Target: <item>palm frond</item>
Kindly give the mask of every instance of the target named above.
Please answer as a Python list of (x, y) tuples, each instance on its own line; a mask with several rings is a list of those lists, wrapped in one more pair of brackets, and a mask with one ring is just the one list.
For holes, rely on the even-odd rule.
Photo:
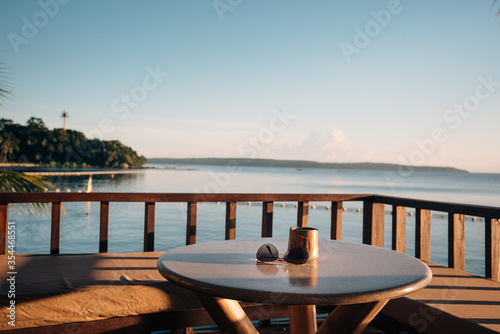
[(4, 63), (0, 62), (0, 107), (3, 106), (2, 102), (7, 100), (7, 98), (12, 96), (12, 91), (13, 91), (8, 79), (8, 68)]
[[(493, 0), (493, 2), (490, 8), (490, 10), (493, 9), (493, 8), (497, 2), (499, 0)], [(499, 9), (496, 14), (496, 18), (497, 20), (500, 15), (500, 9)]]
[[(42, 177), (33, 175), (28, 175), (21, 172), (0, 170), (0, 192), (45, 192), (55, 188), (51, 183), (43, 179)], [(21, 203), (20, 206), (13, 204), (14, 208), (20, 213), (21, 212), (20, 207), (25, 214), (42, 215), (50, 212), (50, 205), (47, 203)]]

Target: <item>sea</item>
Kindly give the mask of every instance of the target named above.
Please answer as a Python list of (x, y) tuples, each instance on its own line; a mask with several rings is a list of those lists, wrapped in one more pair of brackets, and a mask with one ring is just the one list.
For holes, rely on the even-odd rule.
[[(92, 180), (92, 192), (231, 193), (308, 193), (375, 194), (438, 201), (500, 207), (500, 174), (490, 174), (404, 170), (389, 171), (369, 170), (263, 167), (187, 165), (174, 165), (149, 164), (147, 168), (128, 174), (93, 175)], [(98, 253), (100, 203), (84, 202), (80, 203), (63, 203), (60, 250), (61, 254), (86, 253)], [(118, 203), (110, 202), (109, 252), (121, 253), (130, 252), (141, 252), (143, 247), (144, 203)], [(48, 254), (50, 247), (50, 213), (42, 216), (35, 216), (24, 213), (22, 208), (10, 206), (9, 221), (16, 224), (16, 253), (21, 254)], [(166, 251), (185, 245), (187, 207), (185, 203), (157, 203), (155, 211), (155, 251)], [(225, 236), (225, 203), (199, 203), (197, 217), (197, 242), (223, 240)], [(484, 219), (466, 216), (465, 226), (466, 240), (466, 271), (484, 276)], [(236, 239), (260, 237), (262, 203), (257, 202), (251, 203), (246, 202), (237, 204), (237, 220)], [(447, 265), (447, 216), (441, 212), (432, 212), (431, 229), (431, 262)], [(344, 202), (342, 241), (362, 242), (362, 202)], [(289, 228), (296, 224), (297, 210), (294, 203), (275, 203), (273, 223), (273, 237), (287, 237)], [(330, 238), (330, 203), (311, 202), (309, 214), (309, 226), (318, 228), (320, 238)], [(46, 177), (62, 192), (74, 192), (85, 191), (89, 180), (87, 176), (56, 176)], [(412, 208), (407, 209), (407, 254), (414, 255), (415, 218)], [(391, 248), (391, 207), (386, 205), (385, 230), (385, 248)]]

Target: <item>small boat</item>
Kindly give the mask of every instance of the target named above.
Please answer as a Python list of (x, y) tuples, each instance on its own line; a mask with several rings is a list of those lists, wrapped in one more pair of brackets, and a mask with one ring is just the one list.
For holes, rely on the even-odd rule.
[(92, 175), (90, 175), (88, 180), (87, 185), (85, 192), (88, 193), (92, 192)]

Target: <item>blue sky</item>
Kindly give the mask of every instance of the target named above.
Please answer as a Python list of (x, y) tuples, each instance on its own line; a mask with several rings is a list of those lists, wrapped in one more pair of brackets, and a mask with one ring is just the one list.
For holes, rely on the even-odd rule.
[(488, 0), (429, 1), (424, 0), (354, 1), (233, 0), (191, 1), (0, 0), (0, 61), (8, 65), (15, 96), (0, 110), (1, 116), (24, 124), (30, 116), (41, 117), (49, 128), (61, 128), (63, 108), (68, 110), (67, 127), (84, 132), (89, 137), (119, 140), (147, 157), (246, 157), (311, 160), (326, 162), (378, 162), (457, 167), (471, 171), (500, 173), (500, 130), (500, 19), (494, 20), (500, 5)]

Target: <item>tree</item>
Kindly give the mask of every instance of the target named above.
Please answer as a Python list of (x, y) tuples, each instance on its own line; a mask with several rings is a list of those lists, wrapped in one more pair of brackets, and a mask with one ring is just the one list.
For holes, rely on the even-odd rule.
[(67, 109), (64, 109), (62, 114), (61, 116), (63, 119), (63, 129), (65, 132), (66, 128), (66, 118), (69, 118), (69, 116), (66, 110)]
[(119, 141), (101, 141), (97, 139), (89, 139), (81, 132), (69, 129), (65, 130), (61, 129), (48, 130), (41, 118), (31, 117), (25, 125), (16, 124), (7, 119), (0, 119), (0, 162), (4, 161), (15, 162), (50, 163), (51, 165), (80, 166), (84, 163), (88, 166), (119, 168), (138, 167), (143, 165), (146, 161), (144, 157), (139, 155), (131, 148), (124, 145)]
[[(23, 173), (19, 172), (0, 170), (0, 192), (35, 192), (46, 191), (54, 186), (50, 183), (37, 176), (27, 175)], [(12, 121), (1, 118), (0, 125), (1, 134), (0, 138), (2, 146), (0, 152), (4, 161), (9, 152), (13, 152), (16, 145), (16, 138), (14, 138), (13, 133), (9, 131), (15, 127)], [(12, 96), (12, 91), (9, 87), (8, 82), (4, 81), (6, 70), (4, 63), (0, 63), (0, 101), (5, 101), (7, 97)], [(32, 203), (26, 204), (22, 203), (21, 206), (26, 213), (39, 214), (43, 215), (46, 211), (48, 214), (50, 206), (46, 203)], [(15, 208), (19, 210), (18, 206), (14, 205)], [(3, 107), (1, 103), (0, 106)]]
[(9, 132), (4, 132), (0, 137), (0, 163), (4, 163), (6, 161), (7, 155), (13, 153), (15, 149), (19, 148), (19, 139), (13, 136), (13, 134)]

